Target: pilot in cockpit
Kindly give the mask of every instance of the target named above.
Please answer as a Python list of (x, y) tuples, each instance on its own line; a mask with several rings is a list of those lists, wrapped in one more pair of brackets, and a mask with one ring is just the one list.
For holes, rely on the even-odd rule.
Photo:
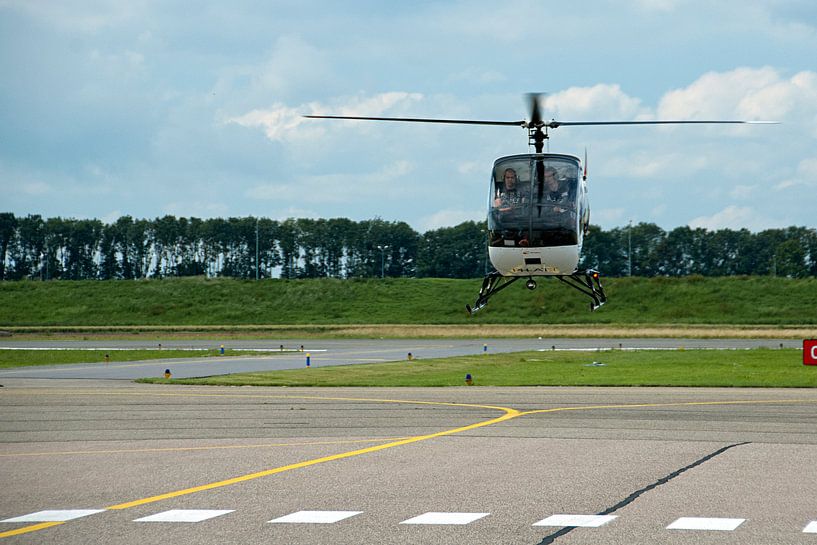
[(506, 168), (503, 174), (503, 185), (497, 188), (494, 200), (494, 207), (504, 212), (509, 210), (526, 201), (526, 195), (523, 190), (519, 187), (517, 172), (512, 168)]

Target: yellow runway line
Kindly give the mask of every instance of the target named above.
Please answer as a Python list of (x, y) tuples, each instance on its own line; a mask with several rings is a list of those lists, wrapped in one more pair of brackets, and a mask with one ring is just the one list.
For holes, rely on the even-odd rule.
[(349, 458), (386, 449), (471, 430), (508, 420), (519, 416), (523, 414), (513, 409), (504, 409), (507, 413), (497, 418), (453, 429), (426, 435), (418, 436), (357, 450), (323, 457), (267, 470), (190, 488), (180, 490), (107, 507), (106, 509), (120, 510), (203, 491), (227, 486), (293, 470), (311, 466), (327, 462)]
[(64, 521), (57, 521), (55, 522), (46, 522), (28, 526), (4, 532), (0, 532), (0, 538), (10, 537), (40, 530), (59, 525), (64, 524)]

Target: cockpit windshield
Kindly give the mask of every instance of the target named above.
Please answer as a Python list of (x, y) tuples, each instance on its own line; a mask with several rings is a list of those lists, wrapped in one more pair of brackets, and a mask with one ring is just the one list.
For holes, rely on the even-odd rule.
[(497, 159), (495, 163), (492, 176), (488, 223), (490, 234), (490, 245), (495, 246), (559, 246), (578, 244), (578, 224), (577, 215), (579, 167), (578, 159), (570, 156), (519, 155)]

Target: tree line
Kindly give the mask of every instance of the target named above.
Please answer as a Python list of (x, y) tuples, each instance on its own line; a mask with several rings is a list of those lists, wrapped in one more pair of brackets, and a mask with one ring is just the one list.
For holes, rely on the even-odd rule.
[[(41, 279), (133, 279), (193, 276), (252, 278), (305, 278), (430, 277), (469, 278), (480, 277), (492, 268), (487, 260), (485, 222), (469, 222), (419, 233), (403, 222), (390, 222), (378, 218), (356, 222), (345, 218), (276, 220), (255, 217), (202, 219), (169, 216), (153, 219), (135, 219), (126, 215), (109, 224), (96, 219), (43, 218), (39, 215), (16, 216), (11, 213), (0, 213), (0, 280)], [(596, 268), (607, 276), (770, 275), (793, 277), (817, 276), (817, 231), (803, 227), (764, 230), (755, 234), (747, 230), (710, 230), (679, 227), (667, 232), (651, 222), (607, 230), (592, 225), (585, 240), (581, 266)]]

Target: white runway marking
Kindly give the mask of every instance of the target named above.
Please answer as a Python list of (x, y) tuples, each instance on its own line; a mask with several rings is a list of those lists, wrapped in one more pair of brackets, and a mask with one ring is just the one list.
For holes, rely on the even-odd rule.
[(581, 515), (560, 514), (553, 515), (532, 525), (535, 526), (575, 527), (599, 527), (613, 520), (618, 517), (611, 515)]
[(747, 519), (737, 518), (713, 518), (691, 517), (681, 517), (665, 528), (667, 529), (680, 530), (705, 530), (728, 531), (733, 531)]
[(267, 521), (269, 523), (300, 523), (323, 524), (331, 524), (362, 513), (358, 511), (298, 511), (298, 512), (271, 520)]
[(431, 525), (465, 525), (489, 515), (491, 513), (467, 513), (445, 512), (428, 512), (404, 521), (399, 524)]
[(86, 509), (84, 510), (45, 510), (18, 517), (2, 520), (0, 522), (63, 522), (98, 513), (105, 511), (104, 509)]
[(199, 522), (230, 513), (235, 510), (211, 510), (189, 509), (174, 509), (133, 520), (136, 522), (179, 522), (192, 523)]
[(803, 533), (813, 533), (817, 534), (817, 521), (812, 521), (803, 529)]

